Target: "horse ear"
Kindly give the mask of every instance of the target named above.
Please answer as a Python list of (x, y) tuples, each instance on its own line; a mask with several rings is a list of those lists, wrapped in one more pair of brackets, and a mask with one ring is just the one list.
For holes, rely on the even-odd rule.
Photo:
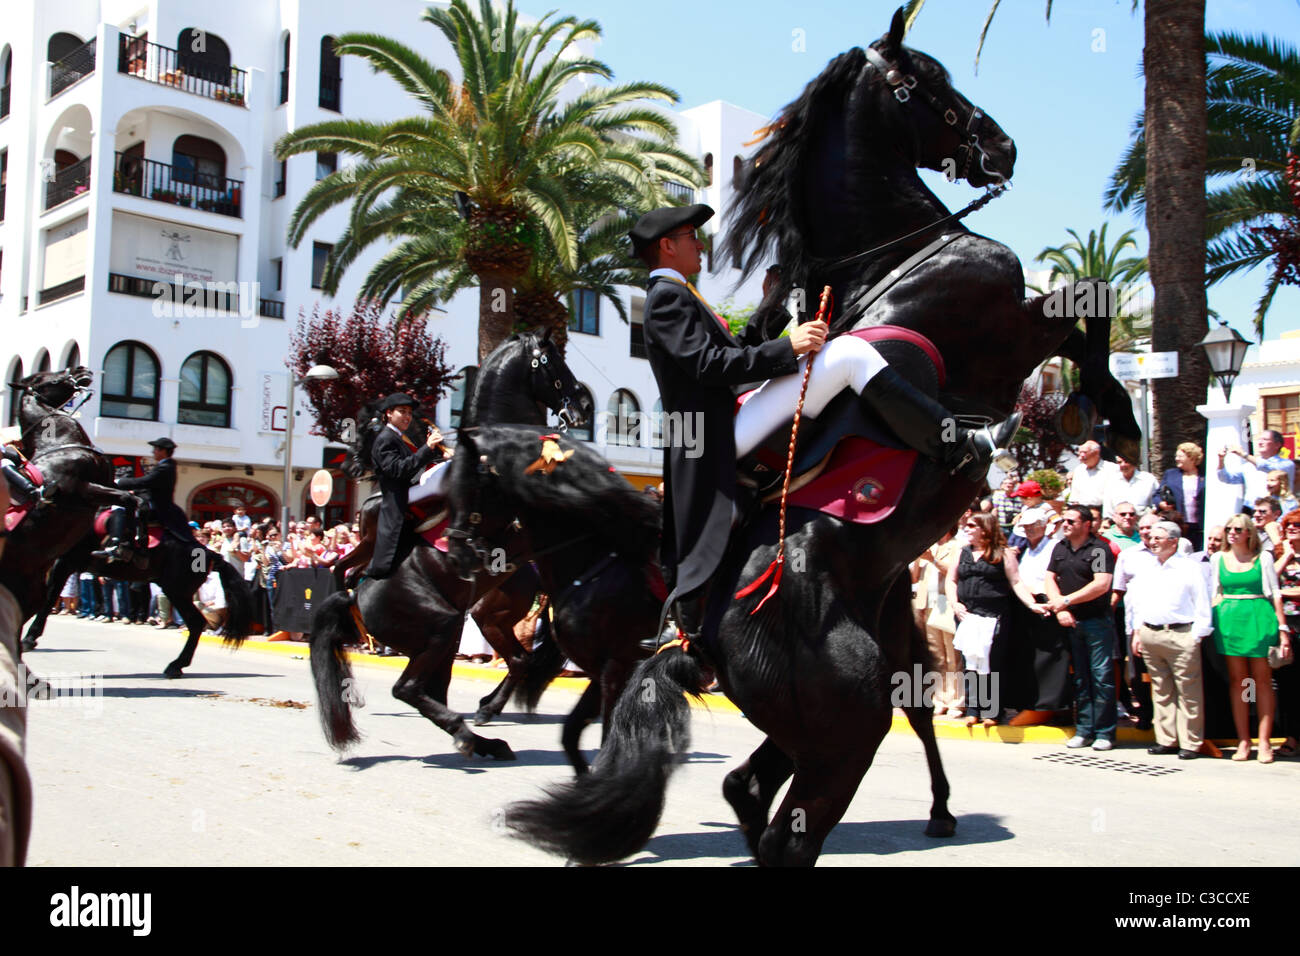
[(896, 11), (892, 19), (889, 31), (886, 37), (887, 46), (892, 51), (897, 51), (902, 45), (906, 30), (906, 22), (903, 8), (899, 7)]

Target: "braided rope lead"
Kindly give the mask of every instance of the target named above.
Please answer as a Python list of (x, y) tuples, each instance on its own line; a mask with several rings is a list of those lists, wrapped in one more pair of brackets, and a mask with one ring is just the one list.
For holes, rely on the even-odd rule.
[[(815, 354), (810, 352), (803, 374), (800, 393), (794, 413), (779, 508), (779, 524), (778, 551), (775, 559), (758, 579), (736, 593), (736, 600), (750, 595), (771, 575), (772, 581), (768, 592), (749, 614), (756, 614), (777, 592), (782, 576), (785, 558), (786, 522), (788, 491), (792, 478), (797, 439), (811, 371)], [(827, 284), (822, 291), (815, 321), (826, 321), (833, 302), (831, 287)]]

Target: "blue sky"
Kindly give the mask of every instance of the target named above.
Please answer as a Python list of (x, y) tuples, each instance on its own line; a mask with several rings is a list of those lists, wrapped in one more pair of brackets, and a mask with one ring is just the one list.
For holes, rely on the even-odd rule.
[[(975, 73), (973, 56), (989, 0), (929, 0), (906, 42), (936, 57), (949, 68), (955, 86), (991, 115), (1017, 143), (1018, 159), (1012, 190), (966, 221), (972, 229), (1008, 244), (1030, 268), (1041, 249), (1068, 241), (1067, 227), (1084, 234), (1110, 220), (1109, 239), (1135, 226), (1141, 253), (1147, 246), (1144, 225), (1130, 214), (1106, 216), (1102, 208), (1102, 191), (1126, 145), (1134, 116), (1143, 108), (1143, 86), (1137, 71), (1143, 45), (1142, 10), (1132, 13), (1130, 0), (1055, 0), (1050, 24), (1044, 20), (1045, 0), (1003, 0)], [(806, 3), (772, 0), (664, 0), (650, 5), (627, 0), (567, 0), (555, 4), (566, 14), (597, 19), (605, 32), (596, 54), (613, 68), (617, 80), (655, 80), (678, 90), (685, 108), (720, 98), (771, 117), (838, 53), (884, 34), (898, 0), (836, 0)], [(1300, 4), (1292, 0), (1207, 0), (1207, 29), (1300, 38)], [(1252, 341), (1251, 316), (1268, 274), (1262, 269), (1223, 282), (1210, 289), (1209, 305)], [(1300, 327), (1300, 289), (1291, 286), (1278, 293), (1267, 319), (1267, 337)], [(969, 187), (940, 180), (933, 187), (950, 209), (959, 208), (978, 194)], [(551, 7), (524, 8), (538, 16)]]

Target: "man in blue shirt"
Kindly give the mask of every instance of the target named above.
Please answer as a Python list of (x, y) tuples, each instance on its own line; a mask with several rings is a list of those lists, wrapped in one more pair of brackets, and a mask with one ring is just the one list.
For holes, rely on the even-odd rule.
[[(1270, 429), (1262, 432), (1256, 440), (1256, 452), (1253, 456), (1236, 447), (1223, 449), (1219, 455), (1218, 477), (1221, 482), (1243, 484), (1243, 501), (1247, 503), (1268, 495), (1267, 474), (1274, 470), (1280, 470), (1287, 474), (1290, 489), (1295, 487), (1295, 462), (1279, 454), (1283, 444), (1283, 437), (1280, 432)], [(1226, 468), (1225, 461), (1227, 454), (1236, 456), (1242, 460), (1235, 468)]]

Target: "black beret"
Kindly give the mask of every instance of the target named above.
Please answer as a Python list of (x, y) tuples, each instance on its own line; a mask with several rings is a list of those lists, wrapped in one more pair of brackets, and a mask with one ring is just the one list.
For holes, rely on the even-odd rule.
[(417, 402), (409, 396), (403, 393), (393, 393), (382, 400), (379, 406), (379, 411), (384, 412), (400, 406), (409, 406), (413, 409), (417, 406)]
[(634, 253), (638, 255), (648, 246), (658, 239), (681, 227), (689, 226), (698, 228), (714, 216), (714, 210), (706, 204), (697, 204), (683, 207), (665, 207), (653, 210), (641, 216), (628, 234), (633, 246)]
[(163, 437), (153, 440), (148, 443), (151, 446), (158, 447), (170, 452), (176, 449), (176, 443), (168, 437)]

